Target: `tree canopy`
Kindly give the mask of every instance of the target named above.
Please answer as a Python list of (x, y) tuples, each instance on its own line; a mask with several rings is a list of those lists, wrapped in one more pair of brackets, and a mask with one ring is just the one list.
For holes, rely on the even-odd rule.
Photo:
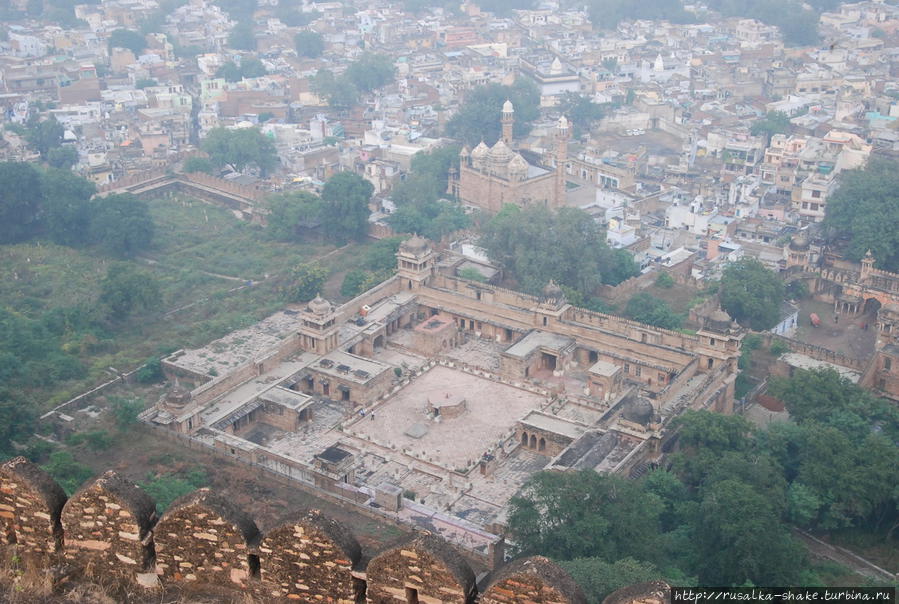
[(110, 266), (104, 279), (101, 284), (100, 302), (108, 308), (108, 318), (117, 321), (126, 319), (134, 312), (144, 312), (159, 306), (160, 292), (157, 281), (147, 273), (139, 271), (126, 264), (117, 263)]
[(514, 125), (513, 132), (516, 137), (524, 136), (530, 131), (532, 122), (539, 117), (540, 96), (536, 85), (528, 78), (517, 78), (511, 87), (498, 84), (488, 84), (474, 88), (467, 94), (458, 110), (447, 123), (446, 128), (447, 135), (460, 140), (469, 146), (473, 146), (483, 139), (488, 146), (494, 144), (501, 135), (501, 110), (505, 101), (510, 100), (514, 107)]
[(305, 302), (310, 300), (320, 293), (328, 277), (328, 270), (316, 263), (301, 263), (292, 269), (284, 282), (282, 289), (289, 302)]
[(328, 179), (322, 189), (321, 198), (323, 202), (322, 213), (323, 227), (327, 236), (335, 242), (344, 242), (351, 239), (360, 240), (368, 234), (368, 219), (371, 213), (368, 204), (374, 190), (373, 185), (362, 177), (350, 172), (340, 172)]
[(45, 120), (41, 121), (35, 116), (27, 122), (26, 140), (31, 147), (40, 154), (43, 159), (48, 159), (49, 152), (60, 147), (64, 136), (64, 127), (52, 116)]
[(43, 202), (43, 218), (47, 234), (56, 244), (71, 246), (81, 246), (90, 242), (90, 227), (93, 216), (90, 200), (96, 189), (94, 184), (66, 170), (52, 168), (45, 171), (41, 179)]
[(842, 172), (839, 188), (829, 198), (825, 207), (826, 215), (824, 223), (832, 238), (848, 236), (849, 242), (846, 252), (848, 258), (859, 261), (870, 248), (874, 256), (878, 267), (890, 271), (899, 271), (899, 173), (896, 162), (872, 157), (864, 170), (855, 170)]
[(133, 195), (126, 194), (114, 194), (99, 198), (92, 202), (92, 212), (91, 231), (92, 239), (113, 255), (124, 257), (131, 257), (148, 248), (152, 242), (154, 231), (154, 224), (146, 203)]
[(780, 320), (781, 308), (785, 293), (785, 288), (781, 278), (754, 258), (743, 258), (726, 266), (721, 281), (719, 295), (722, 308), (730, 314), (738, 323), (756, 330), (766, 330), (777, 324)]
[(355, 61), (348, 66), (344, 74), (348, 81), (354, 85), (361, 93), (369, 92), (385, 85), (393, 81), (395, 73), (395, 69), (392, 59), (386, 55), (365, 52)]
[(645, 292), (639, 292), (631, 297), (627, 304), (625, 311), (626, 316), (643, 323), (667, 329), (676, 329), (680, 327), (685, 317), (674, 312), (665, 301), (655, 297)]
[(572, 123), (572, 133), (574, 137), (579, 138), (584, 135), (588, 134), (593, 124), (601, 119), (604, 115), (604, 111), (602, 106), (592, 101), (587, 97), (578, 93), (567, 92), (563, 95), (559, 105), (559, 111)]
[(236, 171), (241, 172), (254, 165), (263, 176), (278, 165), (278, 156), (272, 139), (265, 135), (257, 128), (241, 128), (237, 129), (213, 128), (201, 144), (202, 149), (206, 152), (214, 165), (219, 166), (229, 166)]
[(253, 29), (253, 23), (251, 19), (247, 21), (239, 21), (231, 30), (228, 37), (228, 46), (234, 49), (241, 50), (252, 51), (256, 49), (256, 41)]
[(764, 117), (754, 122), (751, 127), (751, 134), (755, 136), (764, 135), (769, 144), (772, 136), (779, 133), (784, 134), (789, 133), (791, 126), (789, 115), (781, 111), (768, 111)]
[(325, 47), (324, 40), (321, 34), (313, 31), (305, 30), (297, 33), (294, 38), (295, 47), (298, 55), (309, 58), (317, 58), (323, 54)]
[(282, 241), (293, 241), (297, 239), (301, 228), (305, 226), (309, 227), (321, 225), (324, 204), (318, 196), (312, 193), (304, 191), (276, 194), (269, 198), (269, 205), (271, 212), (267, 219), (267, 227), (270, 234), (275, 238)]
[(604, 232), (586, 212), (573, 208), (562, 208), (557, 213), (538, 206), (526, 208), (508, 205), (483, 225), (480, 243), (487, 251), (490, 258), (504, 267), (524, 291), (538, 295), (550, 280), (589, 297), (601, 283), (611, 283), (613, 278), (621, 277), (621, 271), (617, 269), (623, 257), (607, 246)]
[(685, 11), (681, 0), (652, 0), (648, 2), (628, 2), (624, 0), (592, 0), (587, 6), (590, 20), (594, 27), (602, 29), (613, 29), (623, 20), (649, 19), (654, 20), (666, 20), (676, 23), (688, 23), (694, 20), (693, 15)]
[(0, 166), (0, 190), (4, 191), (0, 199), (0, 244), (23, 241), (38, 233), (40, 225), (40, 207), (42, 198), (39, 173), (35, 167), (27, 163), (3, 162)]
[(146, 49), (147, 45), (145, 37), (137, 31), (125, 29), (116, 29), (111, 32), (108, 41), (108, 45), (110, 49), (118, 47), (130, 50), (135, 56), (139, 56)]

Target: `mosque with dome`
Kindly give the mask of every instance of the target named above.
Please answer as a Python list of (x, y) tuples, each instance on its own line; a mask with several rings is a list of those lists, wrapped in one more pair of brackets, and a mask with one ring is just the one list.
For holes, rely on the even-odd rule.
[(512, 136), (514, 121), (514, 106), (508, 99), (503, 105), (501, 114), (502, 136), (491, 148), (483, 140), (473, 149), (464, 146), (460, 152), (460, 166), (458, 176), (451, 179), (450, 190), (464, 203), (491, 213), (498, 213), (506, 203), (523, 207), (535, 205), (556, 209), (564, 205), (566, 188), (565, 167), (567, 160), (567, 144), (569, 137), (569, 123), (564, 116), (560, 118), (554, 133), (554, 168), (531, 163), (520, 153), (516, 151)]

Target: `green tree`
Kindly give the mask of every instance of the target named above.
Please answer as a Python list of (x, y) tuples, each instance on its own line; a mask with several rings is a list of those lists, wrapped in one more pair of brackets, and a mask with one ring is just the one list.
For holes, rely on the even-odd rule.
[(109, 311), (108, 316), (114, 320), (123, 320), (136, 312), (145, 312), (159, 307), (160, 297), (160, 292), (157, 280), (147, 273), (136, 270), (129, 265), (117, 263), (110, 266), (104, 279), (101, 283), (101, 288), (99, 300)]
[(138, 398), (110, 397), (109, 401), (109, 405), (115, 419), (117, 427), (123, 431), (128, 430), (138, 422), (138, 415), (145, 409), (144, 401)]
[(683, 317), (672, 310), (665, 301), (657, 298), (646, 292), (640, 292), (632, 296), (628, 302), (625, 311), (626, 316), (643, 323), (666, 329), (676, 329), (680, 327), (683, 321)]
[(370, 212), (368, 204), (374, 189), (373, 185), (362, 177), (350, 172), (340, 172), (327, 180), (322, 188), (321, 199), (323, 203), (321, 215), (322, 226), (327, 236), (335, 242), (344, 242), (350, 239), (361, 240), (367, 235)]
[(128, 193), (109, 195), (95, 199), (92, 203), (92, 215), (90, 233), (92, 241), (113, 255), (124, 257), (131, 257), (148, 248), (153, 241), (154, 225), (147, 203)]
[(216, 128), (211, 130), (201, 144), (202, 149), (206, 152), (214, 165), (219, 166), (229, 165), (233, 170), (240, 172), (251, 166), (256, 166), (263, 176), (278, 165), (278, 156), (272, 139), (265, 135), (257, 128), (242, 128), (236, 129)]
[(317, 195), (304, 191), (273, 195), (269, 200), (270, 214), (267, 219), (267, 230), (273, 238), (283, 241), (295, 241), (302, 226), (313, 227), (320, 225), (324, 204)]
[(569, 119), (573, 127), (573, 136), (579, 138), (585, 134), (589, 134), (592, 125), (603, 117), (604, 113), (602, 106), (596, 103), (592, 102), (589, 98), (578, 93), (567, 92), (562, 97), (559, 107), (560, 112)]
[(523, 290), (538, 295), (550, 280), (576, 291), (586, 298), (591, 298), (597, 286), (619, 276), (614, 274), (621, 262), (621, 255), (607, 246), (604, 232), (586, 212), (573, 208), (562, 208), (557, 213), (538, 206), (526, 208), (507, 205), (499, 213), (484, 224), (481, 229), (480, 245), (486, 249), (490, 258), (505, 268)]
[(68, 170), (51, 168), (41, 173), (41, 188), (44, 198), (42, 206), (44, 222), (47, 234), (53, 242), (61, 245), (80, 246), (89, 243), (89, 232), (92, 216), (91, 198), (97, 189), (94, 184)]
[(779, 133), (784, 134), (789, 133), (791, 128), (790, 117), (785, 113), (781, 111), (768, 111), (765, 117), (754, 122), (751, 127), (751, 133), (753, 136), (764, 135), (769, 145), (772, 136)]
[(297, 33), (294, 38), (295, 47), (298, 55), (309, 58), (319, 58), (323, 53), (325, 48), (324, 39), (321, 34), (309, 30), (305, 30)]
[(239, 82), (243, 77), (239, 66), (233, 61), (226, 61), (216, 70), (215, 77), (222, 78), (229, 82)]
[(136, 31), (125, 29), (116, 29), (111, 32), (108, 41), (108, 45), (110, 49), (115, 48), (124, 48), (130, 50), (135, 56), (139, 56), (146, 49), (147, 45), (146, 39), (143, 35)]
[(2, 162), (0, 166), (0, 191), (4, 191), (0, 199), (0, 244), (14, 243), (26, 240), (37, 233), (40, 225), (40, 206), (42, 199), (40, 176), (37, 170), (30, 164), (14, 162)]
[(390, 56), (366, 52), (358, 59), (349, 65), (345, 73), (348, 80), (361, 92), (369, 92), (385, 85), (393, 81), (396, 69)]
[(135, 83), (135, 87), (138, 89), (144, 89), (149, 87), (153, 87), (158, 85), (158, 83), (155, 79), (151, 78), (140, 78)]
[(738, 480), (726, 479), (711, 485), (701, 500), (698, 512), (701, 519), (695, 523), (695, 545), (697, 552), (699, 582), (703, 585), (743, 585), (747, 580), (757, 585), (788, 585), (797, 583), (804, 563), (804, 550), (789, 534), (780, 522), (777, 511), (767, 500), (750, 485)]
[(245, 56), (241, 58), (240, 69), (242, 78), (254, 78), (263, 76), (267, 74), (267, 70), (261, 60), (256, 57), (249, 56)]
[(583, 590), (588, 602), (600, 603), (610, 594), (620, 588), (649, 581), (665, 579), (662, 573), (650, 563), (638, 561), (632, 558), (625, 558), (611, 563), (599, 558), (579, 558), (571, 560), (559, 561), (560, 565), (575, 581)]
[(386, 219), (388, 223), (397, 233), (417, 233), (427, 238), (438, 241), (445, 236), (462, 229), (467, 228), (470, 224), (470, 218), (458, 203), (445, 201), (427, 201), (420, 203), (414, 203), (401, 206)]
[(671, 275), (665, 272), (659, 272), (654, 282), (655, 286), (660, 288), (667, 289), (671, 289), (675, 284), (675, 282)]
[(304, 302), (312, 299), (321, 292), (321, 290), (329, 275), (328, 270), (320, 265), (312, 263), (302, 263), (292, 269), (284, 285), (283, 290), (289, 301), (294, 302)]
[(743, 258), (726, 266), (721, 281), (719, 296), (722, 308), (730, 314), (740, 324), (756, 330), (766, 330), (777, 324), (780, 319), (781, 305), (784, 299), (785, 290), (783, 282), (779, 277), (754, 258)]
[(27, 125), (26, 141), (36, 152), (40, 153), (41, 157), (46, 159), (51, 149), (57, 148), (61, 145), (64, 134), (64, 127), (52, 116), (46, 120), (40, 121), (35, 118), (29, 121)]
[(598, 557), (607, 560), (616, 560), (629, 556), (644, 560), (651, 559), (657, 550), (656, 542), (659, 532), (659, 517), (663, 510), (662, 501), (653, 494), (643, 492), (639, 484), (616, 475), (600, 474), (591, 470), (565, 473), (541, 472), (533, 475), (510, 501), (508, 520), (509, 531), (523, 554), (538, 554), (559, 559)]
[(824, 224), (832, 238), (848, 237), (849, 245), (846, 251), (847, 258), (857, 261), (861, 260), (869, 249), (873, 252), (878, 267), (890, 271), (899, 271), (899, 172), (894, 161), (877, 158), (872, 158), (864, 169), (841, 172), (840, 186), (828, 200), (825, 207), (826, 213)]
[(206, 157), (190, 157), (185, 160), (182, 168), (185, 173), (195, 173), (199, 172), (209, 174), (211, 175), (215, 173), (215, 169), (211, 160)]
[(450, 168), (459, 169), (459, 146), (451, 145), (434, 149), (428, 152), (419, 152), (414, 155), (411, 162), (411, 170), (405, 181), (396, 185), (391, 194), (392, 200), (399, 204), (427, 203), (435, 201), (443, 197), (446, 193), (448, 185), (448, 176)]
[[(34, 402), (25, 399), (21, 392), (11, 390), (0, 386), (0, 458), (10, 457), (17, 454), (16, 444), (24, 444), (30, 437), (34, 429), (36, 417)], [(8, 353), (0, 352), (0, 381), (9, 384), (8, 377), (15, 372), (4, 368), (4, 366), (9, 359), (3, 359)]]
[(92, 477), (93, 473), (89, 467), (76, 461), (70, 452), (66, 451), (54, 451), (50, 456), (48, 462), (42, 467), (51, 477), (55, 479), (69, 496), (70, 496), (85, 482)]
[(297, 9), (297, 4), (290, 0), (279, 0), (278, 4), (275, 10), (275, 16), (285, 24), (291, 27), (298, 27), (305, 26), (321, 17), (322, 12), (316, 11), (303, 12)]
[(232, 29), (228, 37), (228, 46), (233, 49), (251, 51), (256, 50), (256, 40), (254, 34), (252, 21), (239, 21)]
[(46, 157), (47, 162), (51, 167), (69, 170), (78, 162), (78, 153), (75, 148), (68, 146), (61, 146), (49, 150)]
[(540, 94), (535, 84), (530, 79), (518, 78), (511, 87), (497, 84), (488, 84), (474, 88), (465, 97), (458, 110), (447, 123), (446, 128), (447, 135), (460, 140), (472, 147), (482, 140), (489, 145), (495, 144), (501, 134), (501, 110), (505, 100), (510, 100), (514, 107), (514, 135), (518, 137), (526, 135), (530, 131), (533, 121), (539, 117)]

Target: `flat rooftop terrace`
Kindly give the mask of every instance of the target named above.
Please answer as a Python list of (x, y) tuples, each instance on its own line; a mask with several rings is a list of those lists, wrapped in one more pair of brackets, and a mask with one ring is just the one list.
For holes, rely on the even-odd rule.
[(212, 369), (218, 376), (228, 373), (238, 366), (269, 352), (297, 328), (299, 321), (295, 311), (280, 311), (251, 326), (231, 333), (199, 349), (186, 350), (174, 360), (168, 360), (174, 365), (192, 372), (208, 375)]
[[(546, 399), (539, 395), (443, 366), (436, 366), (414, 380), (406, 387), (373, 409), (373, 413), (344, 427), (347, 432), (386, 448), (401, 452), (405, 449), (411, 456), (449, 469), (464, 468), (472, 462), (477, 462), (488, 448), (498, 445), (511, 433), (517, 420), (546, 404)], [(460, 417), (435, 421), (427, 413), (428, 401), (435, 402), (446, 400), (446, 396), (466, 399), (467, 409)]]

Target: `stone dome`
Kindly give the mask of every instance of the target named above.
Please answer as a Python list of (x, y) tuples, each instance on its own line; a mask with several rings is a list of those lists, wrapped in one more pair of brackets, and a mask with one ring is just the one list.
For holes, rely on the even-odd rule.
[(482, 140), (471, 152), (471, 159), (485, 159), (490, 152), (490, 148)]
[(652, 403), (647, 399), (640, 397), (636, 397), (629, 402), (622, 415), (625, 419), (645, 426), (652, 421), (654, 410)]
[(528, 164), (526, 160), (519, 154), (515, 154), (513, 158), (509, 161), (509, 169), (510, 173), (511, 173), (523, 176), (527, 174), (528, 168)]
[(706, 322), (706, 326), (711, 329), (722, 332), (727, 332), (730, 328), (733, 321), (732, 317), (725, 311), (719, 308), (709, 315)]
[(323, 316), (331, 312), (332, 307), (331, 303), (326, 300), (319, 295), (318, 295), (308, 303), (308, 309), (314, 314), (318, 316)]
[(804, 234), (799, 234), (793, 237), (792, 236), (789, 246), (792, 251), (808, 251), (810, 246), (809, 242), (807, 238)]
[(490, 161), (497, 164), (508, 163), (513, 158), (513, 152), (504, 141), (500, 140), (490, 149), (488, 157)]
[(505, 113), (513, 113), (514, 109), (513, 105), (510, 100), (507, 99), (504, 103), (502, 107), (502, 112)]
[(569, 122), (566, 117), (563, 115), (559, 117), (558, 124), (558, 129), (561, 130), (567, 130), (569, 127)]
[(558, 299), (563, 297), (564, 293), (560, 286), (551, 279), (543, 289), (542, 293), (545, 298), (550, 299)]
[(469, 157), (470, 156), (470, 152), (467, 146), (463, 146), (460, 152), (460, 157), (465, 158)]
[(428, 241), (415, 233), (412, 237), (402, 242), (400, 246), (401, 251), (414, 255), (419, 255), (428, 251), (429, 247)]

